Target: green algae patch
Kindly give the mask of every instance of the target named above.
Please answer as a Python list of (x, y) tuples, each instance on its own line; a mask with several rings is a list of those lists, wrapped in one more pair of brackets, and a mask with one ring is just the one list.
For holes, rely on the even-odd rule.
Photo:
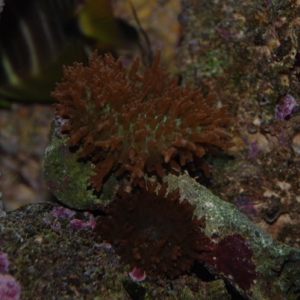
[(91, 209), (99, 205), (106, 205), (113, 196), (115, 191), (117, 188), (117, 182), (113, 176), (107, 179), (106, 183), (104, 184), (101, 196), (97, 195), (94, 190), (88, 185), (87, 180), (94, 174), (93, 169), (93, 164), (89, 162), (79, 160), (77, 154), (70, 148), (69, 139), (66, 135), (60, 134), (58, 121), (56, 118), (52, 125), (51, 133), (50, 134), (51, 140), (50, 144), (46, 150), (44, 169), (44, 176), (46, 184), (50, 190), (57, 198), (60, 201), (71, 208), (84, 210)]

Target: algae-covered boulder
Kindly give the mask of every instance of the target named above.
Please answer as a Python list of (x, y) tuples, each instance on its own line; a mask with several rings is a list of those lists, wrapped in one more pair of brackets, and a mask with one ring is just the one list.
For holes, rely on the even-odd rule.
[(84, 210), (91, 209), (100, 204), (107, 204), (114, 194), (117, 186), (117, 182), (112, 175), (104, 186), (100, 197), (93, 189), (89, 188), (87, 181), (90, 176), (93, 175), (93, 164), (89, 162), (80, 161), (76, 152), (71, 149), (68, 136), (61, 133), (61, 118), (56, 118), (53, 122), (50, 135), (51, 140), (50, 144), (46, 150), (44, 169), (44, 175), (46, 184), (52, 193), (63, 203), (71, 208)]

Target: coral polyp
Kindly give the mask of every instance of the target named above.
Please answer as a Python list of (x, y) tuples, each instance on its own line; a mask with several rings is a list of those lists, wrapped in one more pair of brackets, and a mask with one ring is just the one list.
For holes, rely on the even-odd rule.
[(178, 189), (165, 196), (166, 184), (163, 184), (157, 195), (155, 192), (156, 186), (147, 182), (148, 189), (144, 188), (129, 194), (120, 189), (116, 198), (106, 209), (106, 215), (98, 217), (98, 221), (95, 229), (100, 235), (102, 240), (110, 243), (123, 262), (130, 265), (131, 269), (135, 270), (139, 270), (147, 275), (165, 275), (171, 278), (184, 272), (189, 270), (196, 259), (201, 260), (204, 253), (211, 251), (212, 244), (203, 231), (205, 224), (204, 219), (198, 219), (194, 214), (195, 207), (186, 200), (180, 201)]
[(95, 52), (91, 58), (87, 67), (75, 62), (73, 66), (64, 68), (64, 77), (61, 83), (58, 83), (52, 96), (58, 100), (55, 112), (65, 120), (62, 130), (69, 134), (71, 146), (79, 146), (78, 156), (90, 159), (95, 166), (94, 171), (97, 174), (89, 179), (95, 189), (99, 191), (106, 176), (113, 171), (118, 175), (129, 174), (132, 183), (143, 185), (145, 172), (155, 172), (159, 177), (163, 176), (166, 169), (180, 171), (185, 168), (202, 168), (208, 177), (210, 171), (203, 158), (204, 154), (214, 148), (221, 148), (226, 150), (231, 144), (228, 140), (228, 134), (224, 128), (229, 122), (224, 107), (217, 109), (213, 107), (215, 96), (211, 94), (204, 98), (198, 88), (193, 88), (189, 86), (178, 86), (176, 78), (170, 79), (168, 73), (159, 66), (160, 55), (158, 51), (151, 66), (142, 75), (138, 73), (139, 59), (135, 59), (129, 71), (124, 68), (120, 59), (116, 61), (110, 54), (100, 58)]

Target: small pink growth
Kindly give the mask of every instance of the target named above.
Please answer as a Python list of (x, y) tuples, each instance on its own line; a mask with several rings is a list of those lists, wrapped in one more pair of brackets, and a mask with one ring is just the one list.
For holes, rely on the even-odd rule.
[(132, 271), (129, 273), (129, 277), (130, 276), (132, 280), (139, 282), (143, 281), (146, 277), (146, 272), (142, 269), (135, 267), (134, 267)]
[(20, 294), (21, 290), (20, 286), (16, 280), (10, 275), (4, 275), (0, 274), (0, 299), (3, 300), (16, 300), (20, 299)]
[(66, 208), (62, 207), (54, 207), (52, 211), (51, 210), (51, 214), (53, 217), (60, 218), (72, 218), (75, 214), (76, 212)]
[(85, 217), (89, 217), (89, 220), (86, 222), (83, 221), (79, 219), (74, 219), (70, 221), (70, 226), (75, 228), (77, 229), (81, 229), (85, 227), (92, 227), (90, 228), (94, 229), (96, 225), (96, 221), (94, 217), (91, 213), (87, 212), (84, 213)]
[(61, 229), (61, 223), (59, 222), (54, 222), (52, 226), (51, 227), (51, 228), (59, 230)]
[(87, 227), (92, 227), (90, 228), (94, 229), (96, 225), (96, 220), (92, 214), (90, 214), (90, 216), (89, 220), (86, 224)]
[(7, 271), (7, 269), (9, 265), (8, 257), (6, 253), (0, 251), (0, 271)]
[(83, 221), (79, 219), (74, 219), (70, 221), (69, 225), (74, 228), (77, 229), (81, 229), (85, 227), (86, 225), (87, 224)]
[(275, 118), (279, 120), (283, 120), (292, 113), (293, 110), (295, 106), (299, 106), (298, 105), (296, 101), (290, 94), (285, 94), (287, 95), (282, 96), (279, 101), (279, 104), (276, 105), (275, 110)]
[(50, 225), (51, 225), (51, 220), (48, 218), (44, 218), (43, 221), (45, 224)]

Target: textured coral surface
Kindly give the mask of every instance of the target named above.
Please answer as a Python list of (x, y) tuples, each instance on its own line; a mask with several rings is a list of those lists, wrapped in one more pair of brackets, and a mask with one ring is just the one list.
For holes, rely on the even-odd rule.
[(62, 83), (57, 84), (56, 90), (51, 94), (60, 102), (56, 105), (56, 114), (68, 120), (61, 129), (69, 134), (71, 145), (79, 147), (78, 157), (89, 158), (95, 165), (94, 171), (97, 175), (90, 178), (94, 188), (100, 190), (105, 177), (113, 170), (119, 175), (128, 172), (132, 182), (142, 184), (145, 172), (155, 172), (158, 176), (162, 177), (164, 173), (163, 167), (178, 171), (183, 167), (191, 169), (202, 168), (205, 174), (209, 177), (209, 168), (203, 158), (204, 154), (215, 147), (226, 149), (231, 145), (224, 127), (229, 123), (224, 107), (218, 109), (214, 107), (214, 95), (208, 95), (205, 99), (197, 88), (191, 89), (189, 85), (184, 87), (177, 85), (177, 79), (168, 79), (168, 73), (159, 66), (159, 52), (155, 57), (152, 65), (142, 75), (137, 72), (139, 60), (135, 60), (129, 71), (124, 68), (120, 60), (115, 61), (109, 54), (101, 58), (95, 53), (89, 61), (88, 67), (75, 63), (73, 67), (64, 68), (64, 77)]
[(137, 268), (144, 271), (148, 275), (152, 276), (162, 275), (166, 275), (171, 278), (190, 270), (193, 264), (196, 259), (200, 260), (203, 252), (210, 251), (210, 240), (203, 234), (204, 221), (193, 216), (194, 208), (187, 200), (179, 201), (180, 194), (177, 190), (165, 196), (166, 188), (166, 183), (159, 189), (158, 196), (154, 191), (156, 186), (147, 181), (147, 188), (141, 190), (131, 195), (119, 189), (119, 196), (110, 204), (106, 210), (106, 215), (99, 217), (98, 224), (96, 230), (104, 240), (111, 244), (124, 263), (129, 264), (132, 269)]

